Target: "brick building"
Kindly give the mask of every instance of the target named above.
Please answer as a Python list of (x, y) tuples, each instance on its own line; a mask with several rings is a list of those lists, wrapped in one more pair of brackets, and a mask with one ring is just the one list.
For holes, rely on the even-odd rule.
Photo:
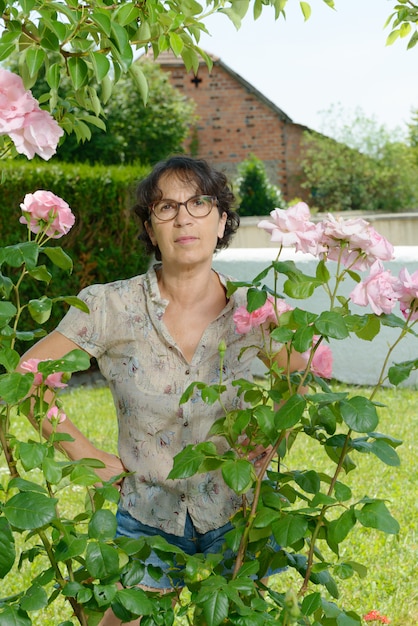
[(270, 181), (279, 186), (286, 201), (296, 197), (304, 198), (306, 194), (300, 186), (302, 175), (300, 164), (300, 146), (302, 134), (307, 128), (295, 123), (279, 108), (248, 82), (232, 70), (218, 58), (212, 56), (213, 67), (210, 73), (206, 64), (201, 61), (196, 75), (187, 71), (181, 58), (177, 58), (170, 52), (164, 52), (156, 59), (161, 69), (169, 73), (171, 83), (187, 97), (196, 101), (197, 124), (192, 127), (186, 147), (187, 152), (206, 159), (215, 164), (232, 177), (236, 174), (236, 166), (253, 153), (264, 162)]

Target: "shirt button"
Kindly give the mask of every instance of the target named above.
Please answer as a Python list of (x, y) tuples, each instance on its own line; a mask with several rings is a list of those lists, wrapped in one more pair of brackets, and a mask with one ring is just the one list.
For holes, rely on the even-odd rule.
[(189, 375), (190, 374), (190, 370), (188, 368), (185, 372), (186, 375)]
[(189, 424), (190, 423), (186, 420), (183, 424), (184, 427), (187, 427)]
[(182, 502), (184, 502), (186, 498), (185, 494), (181, 494), (180, 498)]

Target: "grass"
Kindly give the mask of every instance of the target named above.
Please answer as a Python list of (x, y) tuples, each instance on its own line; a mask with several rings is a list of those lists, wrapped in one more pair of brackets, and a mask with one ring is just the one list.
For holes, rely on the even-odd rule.
[[(387, 505), (400, 524), (401, 529), (398, 536), (388, 535), (357, 525), (342, 545), (341, 556), (344, 560), (353, 559), (369, 567), (367, 578), (360, 579), (356, 576), (339, 582), (341, 596), (338, 605), (364, 615), (374, 608), (390, 618), (392, 626), (416, 626), (418, 622), (418, 594), (416, 582), (418, 578), (418, 494), (417, 430), (418, 396), (416, 390), (404, 388), (399, 390), (387, 389), (382, 391), (377, 399), (386, 406), (380, 410), (379, 431), (403, 440), (403, 444), (397, 450), (401, 458), (401, 467), (390, 467), (383, 464), (373, 455), (357, 455), (355, 460), (360, 469), (350, 473), (344, 480), (352, 489), (357, 499), (366, 495), (387, 499)], [(96, 445), (116, 452), (117, 427), (113, 405), (109, 389), (103, 388), (76, 388), (62, 396), (64, 408), (78, 426)], [(292, 467), (322, 470), (329, 469), (326, 459), (319, 456), (317, 450), (305, 445), (292, 450)], [(41, 614), (32, 614), (33, 625), (55, 626), (71, 616), (70, 608), (59, 600)], [(21, 572), (15, 571), (1, 583), (1, 597), (17, 591), (28, 584), (38, 568), (36, 563), (25, 566)], [(81, 489), (73, 487), (63, 491), (60, 507), (64, 511), (77, 506), (83, 506)], [(277, 590), (284, 590), (291, 586), (297, 590), (300, 581), (290, 572), (275, 577), (273, 584)], [(29, 426), (26, 421), (17, 418), (12, 430), (18, 438), (26, 437)], [(0, 482), (4, 484), (7, 479), (4, 457), (0, 457)]]

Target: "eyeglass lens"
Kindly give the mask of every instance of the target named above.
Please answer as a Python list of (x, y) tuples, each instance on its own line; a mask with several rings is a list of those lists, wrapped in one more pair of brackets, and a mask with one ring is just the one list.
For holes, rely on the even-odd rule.
[(154, 204), (152, 210), (155, 215), (158, 219), (167, 221), (175, 218), (180, 210), (180, 206), (184, 205), (189, 214), (194, 217), (204, 217), (209, 214), (212, 209), (215, 198), (212, 196), (202, 195), (198, 195), (188, 199), (188, 200), (183, 203), (168, 199), (164, 199)]

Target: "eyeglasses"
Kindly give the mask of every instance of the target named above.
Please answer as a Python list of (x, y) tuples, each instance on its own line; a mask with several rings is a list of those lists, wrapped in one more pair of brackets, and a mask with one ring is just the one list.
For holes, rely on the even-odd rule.
[(151, 206), (151, 210), (154, 214), (156, 218), (162, 221), (169, 221), (174, 219), (178, 214), (181, 206), (183, 205), (191, 216), (197, 218), (202, 218), (209, 215), (216, 201), (216, 196), (200, 195), (196, 195), (183, 202), (179, 202), (169, 199), (163, 199), (155, 203)]

